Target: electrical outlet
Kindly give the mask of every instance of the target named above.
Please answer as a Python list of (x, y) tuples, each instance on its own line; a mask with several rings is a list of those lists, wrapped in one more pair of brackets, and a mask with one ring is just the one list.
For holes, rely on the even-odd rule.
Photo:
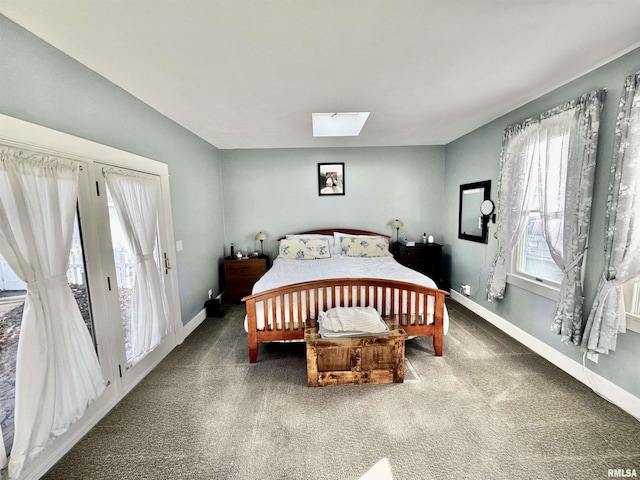
[(590, 360), (594, 362), (594, 363), (598, 363), (598, 357), (599, 357), (598, 353), (592, 352), (588, 352), (586, 357)]
[(208, 297), (210, 300), (213, 296), (213, 292), (212, 289), (209, 289), (208, 292)]

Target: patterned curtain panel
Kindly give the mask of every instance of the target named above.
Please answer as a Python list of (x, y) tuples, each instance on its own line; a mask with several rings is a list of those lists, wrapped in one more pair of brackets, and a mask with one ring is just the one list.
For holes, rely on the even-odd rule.
[(618, 332), (624, 332), (626, 327), (625, 311), (622, 293), (622, 285), (640, 282), (640, 191), (640, 71), (626, 79), (623, 94), (620, 102), (615, 134), (615, 146), (608, 192), (605, 235), (605, 268), (599, 285), (596, 299), (592, 308), (586, 325), (582, 342), (582, 350), (603, 353), (615, 350)]
[[(566, 122), (558, 122), (551, 118), (541, 123), (540, 144), (547, 148), (540, 148), (539, 169), (539, 185), (541, 214), (544, 236), (554, 262), (562, 269), (563, 275), (557, 307), (551, 330), (560, 335), (563, 343), (571, 342), (580, 346), (582, 327), (583, 294), (581, 276), (581, 268), (588, 237), (591, 209), (600, 116), (606, 92), (601, 89), (585, 95), (570, 103), (570, 119)], [(553, 152), (552, 142), (559, 138), (565, 139), (559, 147), (559, 159)], [(565, 113), (554, 118), (561, 118)]]
[(580, 280), (581, 266), (587, 239), (592, 197), (600, 113), (606, 92), (600, 89), (505, 130), (503, 141), (500, 176), (498, 182), (498, 252), (490, 272), (487, 292), (489, 301), (504, 298), (510, 256), (522, 236), (526, 218), (526, 206), (536, 185), (538, 189), (544, 236), (554, 261), (564, 272), (557, 309), (552, 328), (566, 342), (580, 343), (581, 315), (583, 306), (582, 287)]

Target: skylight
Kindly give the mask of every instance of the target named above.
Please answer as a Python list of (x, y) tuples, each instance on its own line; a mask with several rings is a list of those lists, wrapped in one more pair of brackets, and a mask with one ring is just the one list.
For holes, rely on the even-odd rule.
[(333, 136), (358, 136), (360, 133), (368, 117), (370, 112), (338, 112), (334, 113), (312, 113), (313, 137)]

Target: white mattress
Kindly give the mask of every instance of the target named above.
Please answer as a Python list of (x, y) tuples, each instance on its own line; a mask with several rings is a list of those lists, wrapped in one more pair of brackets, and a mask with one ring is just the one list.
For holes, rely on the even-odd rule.
[[(252, 293), (259, 293), (271, 289), (294, 283), (334, 278), (374, 278), (409, 282), (435, 289), (437, 286), (433, 280), (418, 272), (401, 265), (391, 257), (376, 257), (372, 258), (350, 257), (335, 255), (327, 259), (307, 260), (295, 260), (278, 258), (274, 260), (272, 268), (253, 286)], [(447, 333), (449, 322), (448, 313), (445, 306), (444, 317), (444, 332)], [(432, 303), (433, 298), (429, 298), (429, 317), (432, 317), (433, 307)], [(263, 328), (264, 323), (258, 316), (258, 327)], [(247, 319), (245, 318), (245, 330), (247, 330)]]

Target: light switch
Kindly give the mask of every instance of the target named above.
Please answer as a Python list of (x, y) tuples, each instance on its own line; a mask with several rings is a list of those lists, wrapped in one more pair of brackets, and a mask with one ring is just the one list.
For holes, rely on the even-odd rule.
[(183, 244), (182, 240), (177, 240), (176, 243), (176, 251), (178, 251), (178, 252), (183, 250)]

